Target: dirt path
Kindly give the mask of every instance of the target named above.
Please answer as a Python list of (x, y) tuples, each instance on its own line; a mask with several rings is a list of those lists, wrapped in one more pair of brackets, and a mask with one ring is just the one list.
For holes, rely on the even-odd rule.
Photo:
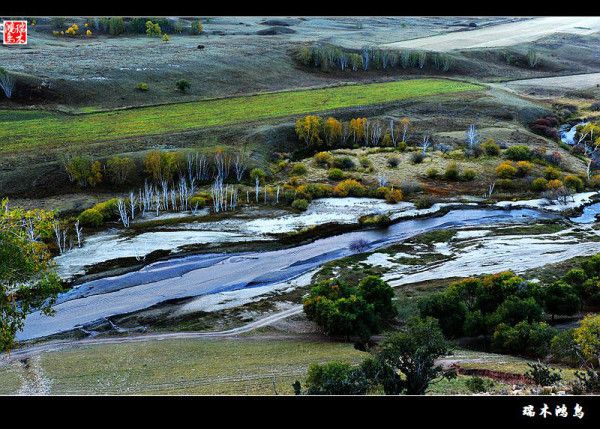
[(463, 31), (397, 42), (383, 44), (382, 46), (390, 48), (408, 48), (441, 51), (460, 50), (464, 49), (490, 47), (508, 46), (536, 40), (551, 34), (560, 32), (587, 35), (600, 30), (600, 17), (540, 17), (529, 20), (476, 29), (471, 31)]
[(213, 332), (180, 332), (147, 334), (123, 337), (93, 338), (77, 340), (51, 341), (13, 350), (10, 354), (3, 353), (0, 357), (0, 366), (18, 360), (22, 360), (34, 357), (43, 352), (54, 351), (67, 348), (94, 345), (113, 344), (178, 339), (191, 339), (214, 338), (229, 337), (239, 335), (263, 327), (271, 325), (279, 321), (298, 314), (302, 312), (302, 305), (297, 305), (288, 309), (265, 317), (242, 326), (230, 330)]
[(580, 74), (572, 75), (541, 78), (525, 79), (506, 82), (498, 85), (499, 86), (505, 88), (520, 90), (533, 87), (550, 88), (556, 88), (573, 89), (573, 90), (590, 88), (600, 84), (600, 73), (589, 73), (585, 74)]

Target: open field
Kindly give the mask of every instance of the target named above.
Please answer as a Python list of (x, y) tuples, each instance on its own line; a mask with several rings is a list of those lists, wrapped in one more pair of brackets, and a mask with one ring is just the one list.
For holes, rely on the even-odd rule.
[[(21, 387), (22, 376), (26, 381), (23, 387), (30, 386), (29, 394), (39, 384), (49, 386), (44, 393), (61, 394), (276, 394), (294, 394), (291, 385), (296, 379), (303, 381), (308, 366), (313, 363), (335, 360), (357, 363), (367, 354), (354, 350), (352, 344), (310, 340), (279, 338), (258, 338), (225, 340), (170, 340), (132, 344), (116, 344), (85, 347), (46, 353), (29, 360), (29, 369), (25, 370), (21, 361), (0, 369), (0, 394), (16, 394)], [(32, 378), (46, 380), (37, 384)]]
[[(472, 24), (480, 27), (521, 19), (508, 17), (418, 17), (414, 16), (392, 17), (247, 17), (222, 16), (203, 19), (204, 32), (200, 35), (172, 34), (169, 43), (141, 34), (124, 34), (117, 37), (95, 34), (91, 37), (54, 37), (49, 18), (39, 18), (35, 27), (30, 26), (28, 45), (11, 49), (0, 47), (1, 66), (20, 75), (27, 84), (18, 89), (15, 100), (8, 102), (0, 96), (0, 105), (11, 106), (11, 103), (52, 105), (70, 111), (83, 109), (146, 105), (169, 102), (190, 101), (204, 98), (330, 85), (339, 82), (338, 76), (311, 73), (297, 68), (290, 54), (293, 49), (303, 43), (329, 43), (359, 49), (366, 44), (378, 44), (451, 32), (462, 32)], [(187, 95), (176, 92), (174, 83), (179, 79), (189, 80), (191, 87)], [(369, 81), (372, 77), (350, 72), (345, 79)], [(139, 82), (147, 82), (150, 90), (143, 92), (135, 89)], [(74, 20), (83, 26), (84, 18), (68, 17), (67, 26)], [(182, 18), (183, 22), (190, 26), (190, 19)], [(261, 34), (272, 29), (276, 34)]]
[(445, 51), (489, 47), (508, 46), (536, 40), (547, 35), (558, 32), (588, 35), (600, 30), (600, 18), (594, 17), (538, 17), (533, 19), (493, 26), (460, 33), (450, 33), (385, 44), (384, 47), (395, 48), (403, 48), (424, 49), (436, 51)]
[(48, 112), (41, 117), (31, 118), (22, 112), (0, 111), (0, 152), (9, 152), (17, 149), (71, 144), (172, 132), (261, 120), (291, 115), (318, 112), (359, 105), (371, 105), (418, 97), (482, 89), (480, 85), (441, 79), (420, 79), (383, 83), (344, 86), (331, 88), (263, 94), (253, 96), (228, 98), (101, 113), (87, 114), (75, 116)]

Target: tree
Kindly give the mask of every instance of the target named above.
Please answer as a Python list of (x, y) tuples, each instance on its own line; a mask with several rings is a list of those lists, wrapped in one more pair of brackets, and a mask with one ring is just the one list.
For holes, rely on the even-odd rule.
[(23, 328), (26, 315), (33, 311), (41, 311), (48, 316), (52, 314), (52, 306), (58, 293), (62, 288), (58, 277), (53, 270), (48, 249), (43, 240), (51, 237), (51, 226), (53, 222), (53, 213), (40, 210), (25, 212), (18, 209), (8, 209), (8, 200), (3, 200), (0, 204), (0, 350), (5, 351), (13, 347), (16, 333)]
[(380, 318), (384, 320), (391, 320), (397, 315), (397, 311), (393, 303), (394, 293), (390, 285), (379, 277), (375, 276), (368, 276), (359, 282), (358, 287), (360, 293), (365, 300), (373, 305), (375, 311)]
[(580, 349), (584, 359), (589, 363), (596, 366), (600, 365), (600, 315), (587, 315), (582, 321), (579, 327), (575, 329), (573, 334), (575, 342)]
[(295, 126), (295, 130), (298, 137), (300, 139), (308, 146), (313, 145), (318, 145), (322, 144), (322, 141), (320, 135), (322, 127), (322, 120), (317, 116), (312, 115), (308, 115), (303, 118), (297, 119)]
[(190, 30), (190, 34), (195, 35), (201, 34), (203, 31), (203, 25), (201, 19), (197, 19), (192, 21)]
[(325, 121), (323, 128), (326, 144), (329, 146), (333, 145), (336, 140), (341, 140), (342, 136), (342, 126), (341, 122), (334, 118), (330, 117)]
[(353, 138), (353, 143), (357, 143), (364, 140), (366, 136), (366, 130), (367, 118), (355, 118), (350, 120), (349, 127), (349, 131)]
[(107, 169), (110, 179), (113, 184), (120, 185), (130, 182), (134, 174), (136, 169), (135, 162), (130, 157), (124, 157), (114, 156), (107, 161)]
[(544, 305), (546, 309), (553, 317), (556, 315), (574, 315), (579, 309), (581, 304), (578, 296), (574, 288), (568, 284), (562, 281), (557, 281), (546, 287), (544, 297)]
[(400, 373), (404, 378), (395, 383), (406, 394), (420, 395), (424, 394), (431, 383), (442, 376), (451, 376), (451, 374), (443, 371), (442, 367), (435, 364), (436, 359), (449, 353), (450, 349), (436, 319), (430, 318), (423, 319), (419, 318), (413, 318), (408, 322), (405, 330), (391, 334), (383, 342), (377, 357), (383, 366), (392, 370), (387, 372)]
[(547, 324), (543, 322), (528, 323), (527, 321), (522, 321), (514, 326), (510, 326), (506, 324), (502, 323), (497, 326), (492, 339), (492, 345), (493, 349), (501, 353), (510, 353), (520, 355), (542, 357), (548, 353), (550, 343), (555, 334), (555, 330)]
[(250, 172), (250, 177), (253, 182), (257, 182), (256, 181), (260, 184), (264, 184), (266, 179), (266, 174), (262, 169), (258, 168), (253, 168)]
[(503, 303), (499, 305), (493, 316), (494, 323), (506, 323), (510, 325), (514, 325), (524, 320), (530, 323), (533, 322), (542, 320), (543, 314), (542, 308), (533, 297), (531, 297), (524, 299), (514, 296), (509, 296)]
[(562, 378), (560, 370), (554, 370), (547, 365), (540, 362), (535, 363), (527, 363), (527, 365), (530, 369), (524, 374), (540, 386), (550, 386), (555, 384), (559, 382)]
[(480, 137), (475, 125), (473, 124), (468, 127), (468, 128), (465, 135), (465, 139), (467, 146), (467, 147), (470, 151), (474, 151), (476, 149), (480, 142)]
[(410, 119), (406, 117), (405, 117), (400, 120), (402, 131), (402, 142), (406, 142), (406, 140), (408, 133), (410, 123)]
[(89, 156), (77, 156), (65, 159), (65, 168), (71, 182), (76, 182), (81, 187), (85, 187), (89, 186), (94, 187), (102, 181), (101, 165), (99, 161), (93, 161)]
[(439, 320), (441, 328), (446, 336), (450, 338), (463, 336), (464, 326), (467, 316), (467, 306), (456, 293), (447, 293), (440, 293), (432, 294), (419, 301), (419, 308), (421, 316), (425, 317), (430, 316)]
[(106, 31), (111, 35), (116, 36), (121, 34), (124, 33), (125, 29), (124, 21), (123, 17), (112, 17), (108, 19), (107, 27)]
[(323, 329), (327, 335), (351, 337), (356, 337), (365, 342), (374, 334), (380, 332), (384, 323), (392, 319), (396, 314), (392, 302), (393, 292), (388, 284), (375, 277), (368, 277), (356, 287), (351, 286), (337, 279), (332, 279), (318, 283), (312, 288), (308, 297), (303, 301), (305, 314), (309, 320), (313, 321)]
[(148, 20), (145, 25), (146, 29), (146, 32), (147, 36), (152, 37), (157, 37), (161, 36), (162, 33), (160, 25), (158, 23), (154, 23), (150, 20)]
[(369, 386), (369, 382), (361, 368), (354, 367), (347, 363), (333, 362), (322, 364), (311, 364), (308, 370), (306, 381), (306, 393), (312, 395), (365, 395)]
[(190, 83), (186, 80), (185, 79), (181, 79), (176, 81), (175, 85), (178, 91), (184, 93), (191, 87)]
[(144, 168), (146, 173), (157, 183), (164, 181), (170, 182), (169, 181), (173, 180), (175, 173), (182, 169), (182, 166), (184, 161), (181, 154), (174, 152), (164, 152), (155, 150), (149, 152), (144, 159)]

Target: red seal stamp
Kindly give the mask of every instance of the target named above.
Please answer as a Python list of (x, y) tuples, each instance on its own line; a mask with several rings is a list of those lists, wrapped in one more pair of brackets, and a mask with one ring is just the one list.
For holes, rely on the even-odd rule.
[(3, 43), (9, 45), (18, 45), (27, 44), (27, 21), (22, 21), (13, 20), (9, 21), (3, 21)]

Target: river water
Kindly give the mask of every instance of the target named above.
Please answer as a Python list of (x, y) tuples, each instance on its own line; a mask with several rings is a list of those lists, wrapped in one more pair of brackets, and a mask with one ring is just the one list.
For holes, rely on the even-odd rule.
[(517, 209), (507, 210), (497, 209), (468, 208), (457, 210), (452, 210), (443, 216), (402, 221), (383, 229), (352, 232), (317, 240), (311, 243), (280, 250), (254, 253), (198, 255), (172, 259), (149, 265), (138, 271), (123, 275), (85, 283), (60, 296), (54, 308), (56, 315), (49, 317), (37, 312), (28, 316), (23, 330), (16, 335), (18, 340), (32, 339), (70, 330), (104, 318), (140, 310), (173, 299), (199, 296), (240, 289), (274, 285), (306, 273), (329, 261), (351, 255), (350, 244), (359, 240), (365, 243), (362, 251), (370, 251), (403, 241), (413, 236), (433, 230), (465, 226), (509, 224), (525, 224), (544, 219), (557, 219), (558, 215), (543, 212), (533, 209)]

